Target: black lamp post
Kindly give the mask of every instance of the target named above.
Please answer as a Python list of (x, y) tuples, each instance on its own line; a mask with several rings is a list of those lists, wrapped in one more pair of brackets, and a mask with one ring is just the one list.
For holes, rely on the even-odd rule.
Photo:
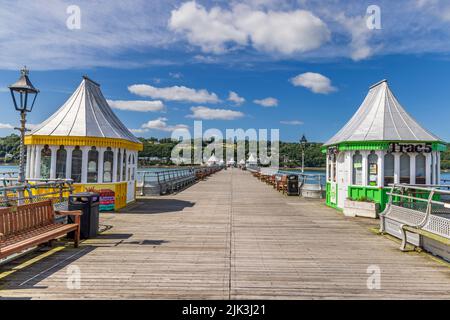
[(29, 71), (25, 66), (21, 71), (21, 75), (17, 82), (9, 86), (14, 105), (16, 110), (20, 112), (21, 116), (21, 127), (16, 129), (20, 131), (20, 155), (19, 172), (18, 183), (25, 183), (25, 178), (24, 143), (25, 133), (27, 130), (25, 126), (26, 122), (26, 113), (32, 111), (36, 98), (39, 92), (39, 90), (34, 87), (28, 77)]
[(302, 173), (304, 173), (304, 161), (306, 145), (308, 141), (307, 140), (304, 134), (303, 134), (300, 140), (300, 143), (302, 151)]

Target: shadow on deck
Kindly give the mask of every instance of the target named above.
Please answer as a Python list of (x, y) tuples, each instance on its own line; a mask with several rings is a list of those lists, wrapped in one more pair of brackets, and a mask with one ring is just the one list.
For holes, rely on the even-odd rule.
[[(72, 264), (82, 257), (96, 249), (96, 246), (86, 245), (77, 249), (70, 247), (65, 247), (63, 250), (52, 252), (59, 247), (52, 248), (44, 247), (12, 261), (0, 267), (0, 275), (10, 273), (12, 274), (0, 279), (0, 291), (4, 289), (16, 289), (20, 290), (31, 289), (46, 289), (46, 286), (38, 285), (41, 281), (50, 277)], [(50, 256), (40, 257), (49, 253)], [(20, 299), (27, 299), (27, 297), (20, 297)], [(0, 300), (5, 298), (0, 295)], [(33, 262), (34, 258), (38, 260)]]
[(190, 208), (194, 206), (195, 202), (173, 199), (160, 199), (153, 198), (149, 199), (139, 199), (133, 204), (121, 210), (119, 214), (148, 214), (169, 213), (173, 213), (177, 212), (182, 211), (186, 208)]

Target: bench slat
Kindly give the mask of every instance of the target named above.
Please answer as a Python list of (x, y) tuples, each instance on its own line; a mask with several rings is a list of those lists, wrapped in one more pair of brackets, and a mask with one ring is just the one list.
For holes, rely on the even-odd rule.
[(41, 234), (40, 235), (24, 239), (3, 247), (0, 247), (0, 258), (6, 257), (10, 255), (39, 244), (44, 243), (57, 238), (61, 237), (69, 232), (74, 231), (78, 228), (78, 224), (68, 224), (66, 225), (62, 225), (58, 228)]
[(74, 212), (75, 219), (75, 223), (71, 224), (54, 224), (55, 213), (51, 199), (44, 201), (22, 205), (20, 205), (15, 208), (0, 208), (0, 234), (4, 234), (0, 238), (0, 258), (6, 257), (11, 254), (19, 252), (25, 249), (60, 237), (72, 231), (75, 231), (75, 247), (77, 247), (79, 242), (80, 224), (80, 212)]

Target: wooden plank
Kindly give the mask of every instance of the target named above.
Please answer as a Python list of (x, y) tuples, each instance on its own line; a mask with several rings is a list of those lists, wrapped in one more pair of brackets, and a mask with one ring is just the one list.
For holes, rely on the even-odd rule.
[[(97, 238), (85, 241), (79, 249), (68, 248), (3, 278), (1, 296), (42, 299), (231, 299), (403, 299), (420, 298), (447, 299), (450, 294), (450, 268), (416, 252), (403, 253), (398, 250), (398, 243), (370, 232), (368, 228), (376, 226), (378, 222), (360, 218), (348, 219), (337, 211), (326, 207), (322, 201), (285, 196), (246, 172), (231, 169), (215, 174), (175, 195), (142, 199), (119, 213), (101, 214), (101, 224), (113, 227)], [(368, 270), (370, 266), (379, 266), (381, 273), (381, 287), (378, 291), (367, 288)], [(68, 266), (77, 266), (81, 273), (81, 288), (73, 290), (67, 287)]]

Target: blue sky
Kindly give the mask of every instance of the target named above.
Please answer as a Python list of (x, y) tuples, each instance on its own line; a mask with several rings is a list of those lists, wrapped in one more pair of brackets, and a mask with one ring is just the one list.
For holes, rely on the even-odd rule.
[[(20, 67), (25, 64), (31, 69), (30, 79), (41, 91), (34, 110), (28, 117), (30, 125), (41, 123), (67, 99), (85, 74), (100, 83), (104, 94), (122, 121), (139, 136), (169, 137), (172, 129), (186, 126), (192, 129), (194, 119), (203, 120), (203, 128), (268, 128), (279, 128), (282, 141), (296, 141), (304, 132), (311, 141), (324, 142), (345, 124), (361, 103), (371, 84), (386, 78), (400, 102), (419, 122), (446, 141), (450, 140), (447, 120), (450, 116), (450, 2), (435, 0), (397, 1), (273, 1), (269, 0), (233, 1), (127, 1), (125, 5), (115, 1), (55, 1), (47, 3), (5, 1), (0, 10), (0, 135), (10, 134), (18, 123), (18, 115), (13, 109), (6, 87), (17, 79)], [(367, 7), (374, 3), (380, 8), (381, 29), (367, 28)], [(77, 5), (80, 10), (80, 29), (67, 28), (67, 20), (73, 14), (68, 5)]]

